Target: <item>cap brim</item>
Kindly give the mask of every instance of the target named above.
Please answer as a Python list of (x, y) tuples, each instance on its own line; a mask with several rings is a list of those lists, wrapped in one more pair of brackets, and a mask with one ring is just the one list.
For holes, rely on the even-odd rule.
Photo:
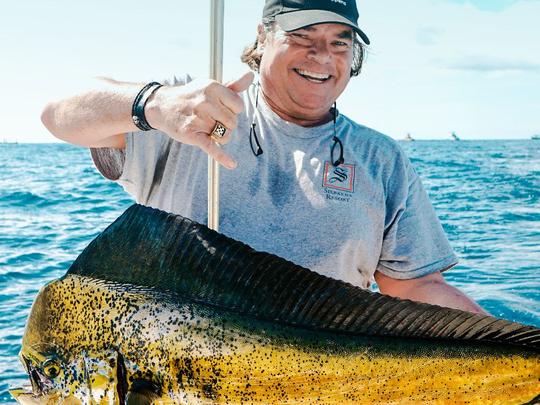
[(369, 38), (367, 36), (359, 27), (346, 18), (330, 11), (322, 10), (300, 10), (279, 14), (275, 18), (280, 27), (287, 32), (292, 31), (312, 25), (324, 23), (335, 23), (347, 25), (353, 29), (361, 38), (366, 45), (370, 44)]

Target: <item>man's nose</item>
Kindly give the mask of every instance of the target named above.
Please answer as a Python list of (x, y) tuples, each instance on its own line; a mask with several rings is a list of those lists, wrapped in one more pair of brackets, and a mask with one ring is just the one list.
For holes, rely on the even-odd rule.
[(308, 54), (308, 58), (320, 64), (325, 64), (330, 61), (332, 57), (328, 44), (324, 41), (314, 41), (310, 49)]

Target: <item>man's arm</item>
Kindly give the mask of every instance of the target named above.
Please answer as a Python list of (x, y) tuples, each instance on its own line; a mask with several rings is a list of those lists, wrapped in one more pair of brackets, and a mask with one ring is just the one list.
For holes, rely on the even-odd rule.
[[(147, 120), (151, 126), (166, 133), (172, 138), (180, 142), (197, 146), (210, 155), (227, 168), (235, 168), (235, 162), (216, 145), (208, 135), (218, 121), (225, 125), (229, 131), (218, 142), (225, 143), (230, 140), (230, 133), (236, 126), (236, 117), (244, 108), (242, 100), (238, 93), (246, 90), (253, 80), (253, 74), (249, 73), (226, 86), (213, 81), (193, 82), (185, 86), (164, 86), (156, 91), (146, 104), (145, 113)], [(106, 147), (125, 148), (125, 133), (139, 130), (132, 121), (131, 110), (134, 98), (144, 85), (121, 82), (109, 79), (100, 79), (93, 89), (47, 104), (42, 113), (42, 121), (49, 131), (58, 138), (73, 144), (89, 147)]]
[(60, 100), (48, 103), (42, 112), (41, 119), (46, 128), (57, 138), (73, 144), (89, 147), (108, 147), (123, 148), (125, 144), (125, 133), (138, 130), (131, 119), (131, 105), (138, 91), (142, 88), (142, 84), (118, 82), (111, 79), (99, 78), (93, 88)]
[(448, 284), (444, 279), (440, 272), (433, 273), (419, 278), (404, 280), (394, 279), (376, 271), (374, 276), (381, 293), (399, 298), (439, 305), (445, 307), (460, 309), (465, 311), (489, 315), (475, 302), (458, 289)]

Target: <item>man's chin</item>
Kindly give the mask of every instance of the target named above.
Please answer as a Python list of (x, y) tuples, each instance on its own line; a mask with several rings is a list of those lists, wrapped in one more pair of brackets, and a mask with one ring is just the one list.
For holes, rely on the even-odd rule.
[(333, 104), (339, 94), (335, 92), (335, 87), (323, 85), (315, 85), (313, 86), (305, 86), (301, 88), (297, 88), (295, 92), (291, 92), (292, 98), (297, 104), (303, 108), (311, 110), (320, 110), (326, 112)]
[(295, 120), (303, 126), (308, 127), (321, 125), (326, 123), (332, 120), (332, 114), (330, 113), (331, 103), (327, 109), (321, 109), (320, 104), (319, 105), (310, 107), (304, 105), (302, 109), (298, 109), (294, 115)]
[(298, 100), (297, 104), (300, 108), (298, 110), (307, 115), (314, 116), (325, 116), (330, 110), (333, 105), (334, 100), (330, 100), (326, 97), (310, 97), (312, 98), (302, 100)]

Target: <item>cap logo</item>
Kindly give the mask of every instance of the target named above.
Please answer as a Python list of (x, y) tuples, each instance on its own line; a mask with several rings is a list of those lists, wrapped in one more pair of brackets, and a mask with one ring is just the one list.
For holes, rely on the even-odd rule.
[(347, 6), (347, 5), (346, 1), (342, 0), (331, 0), (332, 2), (342, 4), (340, 5), (346, 6)]

